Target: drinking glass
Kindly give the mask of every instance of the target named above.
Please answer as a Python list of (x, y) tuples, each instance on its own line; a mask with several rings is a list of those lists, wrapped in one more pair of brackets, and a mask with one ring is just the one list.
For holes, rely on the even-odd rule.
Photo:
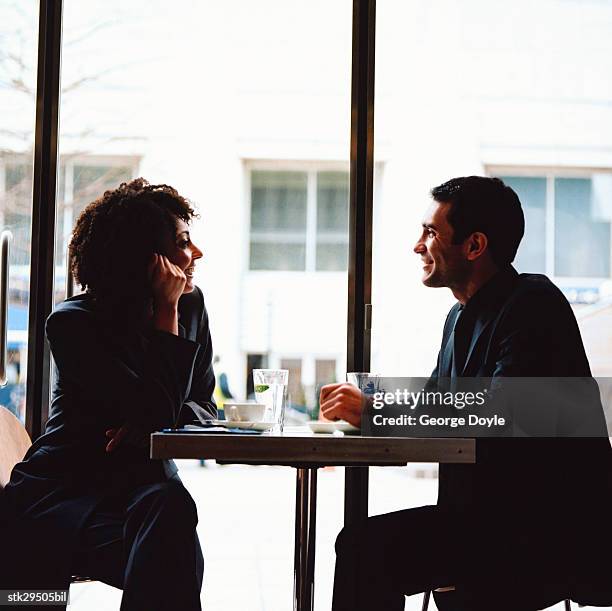
[(280, 369), (253, 369), (254, 388), (257, 402), (266, 405), (265, 409), (263, 421), (275, 423), (274, 431), (282, 433), (284, 422), (286, 392), (288, 383), (288, 370)]
[(347, 382), (352, 385), (358, 387), (365, 395), (371, 395), (379, 391), (380, 381), (380, 376), (376, 374), (364, 372), (348, 372), (346, 375)]

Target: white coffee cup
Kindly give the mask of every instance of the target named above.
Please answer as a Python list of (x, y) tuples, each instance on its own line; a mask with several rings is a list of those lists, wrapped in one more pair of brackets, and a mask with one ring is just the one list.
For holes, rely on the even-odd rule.
[(226, 420), (236, 422), (260, 422), (264, 419), (265, 404), (261, 403), (253, 403), (225, 402), (223, 406)]

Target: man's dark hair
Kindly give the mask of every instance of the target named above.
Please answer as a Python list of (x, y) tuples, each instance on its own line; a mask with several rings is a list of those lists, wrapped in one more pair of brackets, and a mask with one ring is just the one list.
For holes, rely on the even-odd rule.
[(451, 205), (447, 218), (453, 230), (453, 244), (461, 243), (474, 232), (482, 232), (488, 237), (488, 247), (493, 261), (500, 267), (508, 265), (514, 260), (519, 245), (524, 233), (524, 217), (520, 201), (514, 190), (505, 184), (500, 179), (476, 176), (453, 178), (432, 190), (431, 194), (435, 201)]
[(148, 276), (148, 268), (153, 252), (164, 254), (168, 238), (174, 240), (177, 218), (189, 223), (196, 214), (190, 203), (169, 185), (152, 185), (142, 178), (137, 178), (105, 193), (86, 207), (77, 219), (69, 247), (72, 273), (76, 281), (93, 296), (101, 300), (127, 300), (126, 307), (138, 305), (150, 297), (150, 282)]

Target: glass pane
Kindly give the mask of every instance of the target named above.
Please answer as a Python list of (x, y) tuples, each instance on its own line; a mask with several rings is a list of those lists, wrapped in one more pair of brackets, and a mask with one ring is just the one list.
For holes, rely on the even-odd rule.
[(317, 172), (317, 227), (318, 233), (335, 232), (348, 233), (349, 176), (347, 172)]
[(306, 394), (313, 391), (304, 386), (302, 379), (302, 359), (282, 358), (280, 362), (280, 368), (289, 370), (289, 381), (287, 391), (287, 398), (288, 404), (294, 409), (305, 412), (306, 408)]
[(506, 176), (499, 176), (505, 183), (515, 190), (522, 204), (525, 220), (525, 234), (518, 250), (514, 265), (519, 272), (536, 273), (546, 273), (546, 178), (534, 177)]
[(26, 377), (31, 237), (33, 157), (34, 138), (38, 15), (38, 2), (31, 0), (0, 4), (0, 106), (2, 110), (0, 114), (0, 231), (9, 230), (12, 235), (10, 250), (8, 287), (7, 384), (0, 388), (0, 405), (7, 408), (25, 422), (25, 385)]
[[(560, 276), (610, 278), (610, 221), (603, 218), (597, 209), (592, 179), (558, 178), (555, 182), (555, 275)], [(608, 207), (612, 192), (608, 183), (608, 191), (600, 194), (602, 200)], [(608, 220), (610, 215), (608, 210)]]
[[(504, 176), (522, 199), (527, 228), (514, 265), (521, 271), (547, 273), (571, 300), (594, 372), (612, 372), (612, 326), (610, 322), (612, 283), (609, 203), (594, 196), (594, 180), (612, 167), (612, 114), (609, 108), (612, 91), (612, 39), (608, 32), (612, 17), (612, 3), (599, 2), (518, 3), (500, 19), (500, 3), (471, 0), (459, 3), (431, 3), (418, 0), (378, 0), (376, 22), (375, 178), (372, 290), (372, 371), (385, 375), (428, 376), (435, 366), (446, 315), (456, 300), (448, 288), (432, 289), (422, 285), (422, 262), (412, 250), (421, 231), (420, 223), (431, 201), (430, 189), (454, 177), (475, 175)], [(418, 481), (411, 468), (397, 471), (395, 487), (390, 471), (379, 483), (373, 469), (370, 500), (370, 513), (436, 502), (436, 480)], [(397, 497), (396, 489), (409, 490), (405, 502)]]
[[(306, 263), (307, 184), (307, 173), (301, 172), (253, 171), (251, 175), (251, 233), (250, 270), (304, 270)], [(284, 252), (287, 257), (278, 257), (279, 252)], [(292, 244), (281, 244), (289, 240)]]
[[(305, 269), (305, 245), (281, 243), (263, 243), (251, 241), (250, 250), (250, 258), (249, 269), (254, 270), (298, 271)], [(278, 257), (282, 251), (283, 257)]]
[[(196, 265), (195, 282), (205, 294), (217, 364), (236, 400), (245, 400), (252, 389), (252, 367), (279, 368), (284, 357), (301, 362), (301, 372), (292, 371), (291, 379), (304, 390), (299, 402), (309, 412), (315, 408), (315, 358), (334, 360), (343, 372), (346, 360), (346, 265), (332, 264), (338, 271), (317, 274), (317, 172), (347, 171), (349, 159), (352, 1), (325, 2), (228, 0), (223, 2), (176, 1), (171, 8), (160, 0), (88, 0), (64, 0), (60, 152), (61, 156), (56, 300), (65, 294), (64, 252), (76, 219), (83, 206), (127, 178), (141, 175), (152, 183), (170, 184), (194, 203), (201, 217), (193, 223), (191, 235), (205, 255)], [(198, 503), (202, 541), (206, 540), (207, 576), (203, 592), (209, 611), (249, 608), (256, 599), (267, 609), (283, 609), (292, 603), (294, 474), (275, 468), (212, 465), (204, 470), (194, 461), (180, 464), (181, 475)], [(317, 532), (317, 610), (330, 608), (334, 556), (333, 542), (342, 525), (342, 469), (320, 475), (320, 486), (330, 485), (328, 520)], [(256, 482), (253, 499), (264, 489), (267, 504), (254, 502), (251, 517), (261, 526), (246, 545), (226, 524), (245, 524), (240, 508), (244, 487)], [(306, 413), (289, 409), (289, 421), (302, 421)], [(227, 569), (230, 564), (244, 587), (237, 588)], [(210, 497), (215, 481), (223, 492)], [(341, 235), (346, 229), (328, 228)], [(335, 237), (330, 246), (343, 243)]]
[(348, 215), (349, 193), (349, 177), (348, 172), (329, 172), (317, 172), (317, 246), (316, 269), (322, 271), (339, 271), (347, 269), (348, 259)]
[[(81, 155), (75, 156), (64, 153), (59, 160), (59, 184), (57, 200), (56, 233), (56, 255), (55, 300), (57, 304), (66, 297), (66, 279), (68, 246), (74, 223), (78, 216), (87, 205), (99, 197), (108, 189), (112, 189), (135, 176), (138, 164), (138, 157), (126, 158), (111, 155), (104, 157)], [(73, 287), (75, 292), (79, 292), (79, 287)]]
[(346, 270), (348, 262), (348, 244), (328, 244), (323, 242), (319, 242), (317, 248), (316, 266), (318, 271), (339, 271)]
[(253, 232), (260, 230), (268, 232), (286, 230), (306, 232), (307, 178), (306, 173), (296, 172), (268, 172), (254, 171), (251, 175), (251, 228)]

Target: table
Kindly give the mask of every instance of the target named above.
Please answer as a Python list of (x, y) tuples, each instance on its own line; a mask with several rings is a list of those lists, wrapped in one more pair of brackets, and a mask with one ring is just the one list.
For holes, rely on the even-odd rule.
[(152, 433), (150, 456), (155, 459), (185, 458), (208, 459), (241, 464), (290, 466), (296, 469), (296, 503), (294, 569), (294, 611), (312, 611), (314, 598), (317, 468), (325, 466), (402, 466), (410, 462), (475, 463), (475, 439), (426, 438), (391, 438), (322, 434), (315, 435), (304, 430), (287, 430), (279, 435), (214, 434), (183, 432)]

